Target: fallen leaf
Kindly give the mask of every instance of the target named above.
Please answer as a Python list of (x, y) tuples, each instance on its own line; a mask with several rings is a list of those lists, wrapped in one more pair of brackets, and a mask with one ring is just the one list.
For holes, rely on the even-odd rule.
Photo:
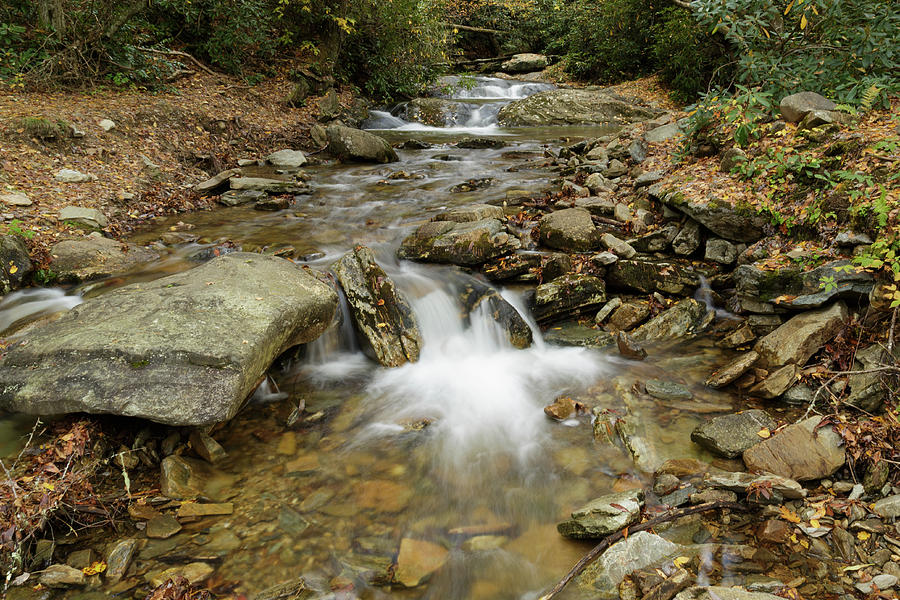
[(758, 436), (765, 439), (770, 437), (771, 433), (769, 429), (768, 428), (764, 428), (757, 432)]

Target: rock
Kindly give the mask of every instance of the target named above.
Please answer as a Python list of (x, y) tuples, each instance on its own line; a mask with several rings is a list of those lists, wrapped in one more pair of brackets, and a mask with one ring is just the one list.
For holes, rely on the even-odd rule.
[(753, 349), (759, 354), (759, 363), (762, 368), (777, 367), (789, 364), (801, 366), (828, 341), (833, 338), (848, 317), (848, 310), (844, 302), (838, 302), (827, 308), (803, 313), (793, 317), (775, 330), (758, 341)]
[(75, 206), (67, 206), (60, 210), (57, 217), (61, 221), (69, 222), (95, 229), (101, 229), (107, 226), (108, 222), (105, 216), (97, 209)]
[(84, 281), (126, 272), (139, 265), (156, 259), (158, 255), (154, 252), (140, 247), (128, 245), (96, 234), (83, 239), (62, 241), (50, 248), (51, 259), (50, 267), (62, 282)]
[(818, 110), (813, 110), (806, 114), (797, 127), (800, 130), (811, 130), (824, 125), (829, 125), (833, 123), (840, 123), (843, 119), (842, 114), (834, 111)]
[(184, 577), (190, 583), (195, 585), (204, 581), (212, 575), (214, 571), (213, 567), (206, 563), (200, 562), (195, 562), (166, 569), (161, 572), (151, 572), (146, 574), (145, 578), (151, 586), (158, 587), (170, 579), (178, 577)]
[(632, 301), (623, 304), (614, 311), (609, 319), (608, 325), (611, 330), (616, 331), (628, 331), (645, 321), (650, 315), (650, 308), (647, 302)]
[(268, 587), (252, 597), (255, 600), (309, 600), (317, 594), (308, 587), (305, 580), (301, 577), (296, 579)]
[(633, 360), (643, 360), (647, 355), (646, 350), (623, 331), (620, 331), (616, 336), (617, 349), (620, 355)]
[(339, 125), (331, 125), (326, 128), (328, 143), (327, 150), (342, 160), (383, 163), (395, 162), (400, 159), (387, 141), (380, 137), (368, 132)]
[[(780, 306), (806, 310), (819, 307), (837, 299), (846, 299), (857, 300), (869, 295), (875, 285), (871, 273), (858, 272), (849, 260), (841, 260), (831, 262), (806, 272), (795, 266), (781, 268), (773, 271), (760, 269), (753, 265), (741, 265), (732, 273), (738, 295), (743, 298), (772, 303), (777, 299)], [(823, 282), (831, 280), (826, 288)]]
[(499, 125), (509, 127), (615, 123), (626, 124), (658, 116), (662, 112), (632, 104), (601, 90), (573, 89), (557, 89), (538, 93), (521, 100), (513, 101), (502, 108), (498, 115)]
[(746, 346), (756, 340), (756, 335), (748, 324), (745, 323), (727, 335), (716, 344), (721, 347), (732, 349)]
[(720, 171), (727, 173), (731, 172), (735, 167), (747, 161), (747, 154), (741, 149), (737, 147), (733, 147), (723, 153), (720, 165)]
[(734, 245), (726, 240), (714, 238), (707, 241), (705, 255), (705, 259), (709, 261), (713, 261), (723, 265), (731, 265), (737, 260), (737, 250)]
[(1, 235), (0, 240), (0, 296), (7, 294), (12, 291), (21, 287), (33, 271), (33, 265), (30, 260), (28, 250), (24, 242), (20, 237), (13, 235)]
[(750, 351), (737, 357), (711, 374), (704, 384), (717, 389), (725, 386), (733, 382), (750, 369), (755, 364), (759, 357), (758, 352)]
[(602, 244), (620, 258), (629, 259), (633, 258), (638, 252), (628, 243), (609, 233), (604, 233), (600, 239)]
[(282, 149), (271, 154), (266, 157), (266, 161), (275, 167), (280, 169), (293, 170), (298, 169), (302, 166), (307, 163), (306, 157), (302, 151), (289, 149)]
[(444, 547), (430, 542), (408, 538), (402, 538), (399, 553), (397, 559), (397, 565), (394, 575), (394, 581), (402, 586), (410, 588), (418, 585), (428, 579), (433, 573), (441, 568), (447, 560), (449, 553)]
[(595, 316), (595, 323), (602, 324), (612, 312), (619, 308), (622, 304), (621, 298), (615, 297), (605, 303), (603, 307), (599, 310)]
[(555, 325), (544, 333), (544, 339), (546, 343), (559, 346), (573, 346), (595, 348), (605, 348), (616, 344), (613, 336), (601, 329), (592, 328), (581, 324), (576, 321), (565, 321)]
[(755, 409), (732, 414), (718, 416), (697, 427), (691, 434), (691, 440), (714, 453), (727, 458), (735, 458), (741, 456), (744, 451), (757, 444), (763, 438), (758, 434), (762, 430), (773, 431), (777, 423), (764, 411)]
[(110, 584), (118, 583), (125, 575), (130, 565), (137, 546), (137, 539), (125, 538), (115, 542), (109, 547), (105, 557), (107, 568), (104, 574), (105, 581)]
[(614, 218), (621, 223), (628, 223), (632, 221), (634, 217), (632, 213), (631, 209), (627, 204), (623, 203), (619, 203), (615, 205), (614, 214)]
[(84, 585), (86, 581), (85, 575), (81, 570), (62, 564), (54, 564), (43, 570), (40, 576), (40, 583), (47, 587), (56, 588), (64, 588)]
[(503, 72), (510, 73), (525, 73), (539, 71), (547, 67), (549, 62), (546, 56), (540, 54), (530, 53), (515, 54), (512, 58), (502, 63), (500, 68)]
[(484, 284), (477, 280), (471, 279), (463, 287), (461, 294), (462, 303), (465, 309), (467, 319), (475, 311), (486, 311), (501, 327), (505, 333), (508, 341), (514, 347), (522, 349), (532, 346), (533, 334), (531, 328), (519, 312), (493, 288)]
[(755, 471), (763, 471), (801, 481), (820, 479), (832, 474), (845, 464), (846, 458), (840, 437), (830, 425), (816, 429), (823, 418), (818, 416), (809, 418), (786, 428), (772, 437), (757, 444), (744, 452), (743, 459), (748, 468)]
[(687, 337), (701, 333), (711, 324), (715, 317), (714, 312), (708, 310), (705, 304), (693, 299), (684, 299), (675, 304), (632, 332), (632, 337), (639, 342), (656, 341), (662, 341)]
[(192, 448), (197, 455), (211, 464), (217, 464), (226, 458), (227, 454), (223, 447), (210, 436), (199, 429), (193, 429), (188, 437)]
[(319, 121), (327, 121), (338, 117), (342, 109), (337, 91), (332, 87), (319, 99), (317, 103), (319, 111)]
[(628, 167), (622, 162), (617, 159), (612, 159), (609, 163), (606, 169), (603, 170), (602, 175), (607, 178), (614, 179), (624, 176), (628, 173)]
[(705, 486), (717, 489), (724, 489), (738, 493), (745, 494), (750, 490), (762, 486), (768, 487), (782, 499), (798, 499), (806, 497), (807, 491), (795, 480), (770, 474), (758, 475), (740, 472), (721, 472), (717, 474), (710, 473), (705, 476), (703, 482)]
[[(835, 244), (839, 245), (839, 246), (852, 247), (863, 245), (869, 245), (873, 243), (872, 238), (864, 233), (858, 233), (850, 231), (844, 231), (837, 234), (834, 239)], [(2, 200), (2, 196), (0, 196), (0, 200)]]
[(494, 182), (493, 178), (486, 177), (484, 178), (475, 178), (469, 179), (459, 184), (453, 186), (448, 190), (452, 193), (468, 193), (479, 189), (483, 189), (491, 186)]
[(500, 148), (504, 147), (508, 144), (502, 140), (482, 137), (480, 138), (467, 138), (459, 141), (456, 145), (457, 148), (472, 149)]
[(772, 594), (760, 592), (750, 592), (743, 589), (735, 587), (713, 586), (698, 586), (686, 589), (675, 596), (674, 600), (778, 600), (780, 597)]
[(762, 381), (751, 388), (748, 393), (752, 395), (767, 399), (773, 399), (779, 397), (798, 381), (800, 369), (796, 364), (789, 364), (776, 370), (770, 374)]
[(664, 175), (662, 171), (651, 171), (643, 173), (636, 178), (634, 182), (634, 188), (637, 189), (649, 186), (662, 180)]
[(680, 126), (676, 123), (670, 123), (652, 129), (644, 134), (644, 139), (649, 143), (659, 143), (670, 140), (682, 134)]
[(535, 319), (539, 322), (547, 322), (572, 314), (586, 312), (597, 307), (606, 301), (605, 286), (603, 280), (590, 275), (569, 273), (551, 281), (540, 285), (536, 288), (533, 300), (533, 312)]
[(209, 475), (210, 468), (199, 460), (173, 455), (165, 458), (161, 461), (160, 490), (163, 495), (174, 500), (194, 499), (203, 494), (205, 482)]
[(557, 397), (553, 403), (544, 407), (544, 411), (545, 415), (552, 419), (559, 421), (563, 421), (569, 418), (586, 412), (586, 408), (584, 404), (575, 401), (569, 397)]
[(147, 523), (145, 532), (148, 538), (152, 538), (165, 539), (171, 537), (181, 531), (182, 527), (175, 517), (170, 515), (162, 515), (162, 516), (151, 518)]
[(380, 364), (393, 367), (418, 360), (422, 339), (413, 313), (405, 299), (396, 288), (393, 281), (376, 262), (370, 249), (358, 245), (354, 250), (348, 253), (331, 267), (345, 293), (357, 329)]
[(98, 124), (106, 133), (114, 129), (117, 125), (111, 120), (106, 118), (99, 121)]
[[(877, 413), (886, 398), (887, 394), (881, 373), (872, 372), (870, 373), (860, 373), (849, 376), (847, 382), (850, 391), (844, 401), (845, 403), (859, 408), (869, 413)], [(875, 344), (856, 352), (854, 366), (854, 370), (863, 371), (875, 369), (885, 364), (890, 364), (889, 355), (880, 345)]]
[(86, 301), (57, 320), (30, 332), (26, 342), (10, 347), (0, 362), (0, 405), (7, 409), (32, 414), (59, 414), (69, 412), (105, 413), (139, 417), (171, 425), (208, 425), (228, 420), (235, 414), (273, 360), (289, 347), (314, 340), (330, 325), (338, 302), (334, 289), (286, 259), (256, 254), (235, 253), (217, 258), (191, 270), (148, 282), (129, 285)]
[(0, 194), (0, 202), (1, 202), (9, 206), (13, 206), (24, 207), (31, 206), (33, 203), (25, 193), (17, 192)]
[(243, 190), (264, 192), (272, 194), (300, 194), (309, 192), (309, 186), (303, 182), (299, 182), (291, 178), (286, 179), (255, 177), (233, 177), (229, 180), (229, 184), (232, 190)]
[[(627, 152), (633, 163), (642, 163), (646, 158), (648, 147), (647, 143), (643, 140), (639, 139), (634, 139), (627, 145)], [(651, 182), (646, 184), (649, 185), (654, 182)]]
[(707, 200), (687, 199), (680, 193), (670, 193), (663, 194), (662, 199), (665, 205), (680, 211), (698, 222), (720, 237), (733, 242), (740, 242), (751, 243), (760, 239), (764, 236), (763, 228), (766, 224), (765, 218), (747, 209), (740, 209), (725, 201), (711, 198)]
[(620, 260), (610, 267), (606, 279), (611, 287), (620, 289), (637, 291), (643, 293), (651, 293), (655, 291), (678, 295), (685, 295), (691, 293), (699, 284), (698, 274), (694, 272), (690, 264), (673, 261), (634, 260)]
[(647, 253), (660, 252), (664, 251), (674, 239), (678, 233), (678, 229), (674, 226), (666, 226), (634, 239), (628, 241), (638, 251)]
[(482, 264), (495, 257), (510, 253), (520, 248), (521, 244), (517, 238), (505, 232), (499, 219), (483, 219), (465, 223), (455, 223), (447, 221), (438, 221), (426, 223), (417, 229), (415, 233), (404, 239), (398, 251), (398, 256), (402, 259), (472, 266)]
[(214, 195), (223, 192), (228, 188), (229, 180), (233, 177), (241, 176), (241, 169), (229, 169), (219, 173), (211, 178), (199, 183), (194, 186), (194, 191), (202, 195)]
[(94, 181), (96, 180), (96, 176), (79, 172), (75, 170), (65, 168), (58, 171), (55, 176), (56, 181), (63, 183), (81, 183)]
[(584, 570), (576, 579), (580, 587), (595, 593), (599, 592), (604, 598), (614, 594), (617, 586), (625, 577), (637, 570), (656, 566), (679, 551), (679, 546), (657, 535), (644, 531), (633, 534), (614, 544)]
[(645, 382), (645, 387), (648, 395), (655, 398), (666, 401), (684, 401), (693, 399), (693, 395), (687, 387), (676, 382), (656, 379), (650, 379)]
[(798, 123), (809, 113), (816, 110), (833, 111), (836, 107), (835, 103), (817, 93), (807, 91), (786, 96), (781, 101), (779, 107), (782, 115), (785, 121), (793, 123)]
[(218, 202), (226, 206), (235, 206), (252, 202), (259, 202), (263, 200), (268, 196), (264, 191), (250, 190), (229, 190), (221, 195), (218, 199)]
[(195, 502), (185, 502), (177, 509), (176, 516), (179, 518), (193, 518), (211, 516), (221, 516), (233, 514), (234, 508), (232, 503), (206, 503), (202, 504)]
[(256, 202), (253, 207), (255, 210), (264, 211), (276, 211), (288, 209), (293, 204), (293, 200), (291, 197), (283, 196), (276, 196), (272, 197), (268, 196), (264, 196)]
[(872, 510), (879, 516), (886, 519), (892, 519), (900, 517), (900, 495), (892, 495), (876, 501), (872, 507)]
[(695, 252), (700, 246), (702, 239), (700, 228), (700, 224), (690, 218), (687, 221), (672, 241), (672, 249), (676, 255), (686, 256)]
[(592, 220), (590, 212), (583, 208), (571, 208), (553, 212), (542, 217), (539, 223), (541, 243), (548, 247), (569, 252), (587, 252), (597, 247), (599, 243), (599, 233)]
[(505, 214), (502, 207), (485, 204), (476, 204), (454, 208), (439, 214), (432, 219), (434, 221), (446, 221), (458, 223), (471, 222), (478, 221), (484, 219), (494, 219), (501, 220), (505, 219)]
[(644, 503), (643, 490), (634, 489), (619, 493), (604, 495), (573, 511), (570, 519), (558, 524), (557, 528), (560, 534), (566, 537), (577, 539), (596, 539), (604, 537), (632, 524), (639, 518)]
[(665, 496), (675, 491), (680, 486), (681, 482), (679, 478), (669, 473), (661, 473), (656, 476), (654, 483), (653, 492), (658, 496)]
[[(598, 195), (611, 192), (613, 188), (612, 184), (600, 173), (591, 173), (585, 180), (585, 186), (594, 194)], [(584, 205), (587, 201), (576, 201), (576, 206), (584, 206), (590, 210), (594, 214), (607, 214), (601, 210), (595, 211)], [(606, 198), (599, 197), (589, 199), (595, 201), (606, 200), (609, 206), (613, 205), (612, 201)], [(613, 210), (610, 207), (610, 212)]]

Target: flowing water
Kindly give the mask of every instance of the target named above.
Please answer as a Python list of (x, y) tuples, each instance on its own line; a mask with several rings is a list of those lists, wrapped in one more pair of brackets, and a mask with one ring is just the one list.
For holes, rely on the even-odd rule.
[[(699, 385), (720, 358), (711, 343), (701, 341), (653, 352), (645, 363), (633, 363), (601, 351), (546, 345), (535, 327), (535, 344), (525, 351), (513, 348), (487, 312), (476, 312), (463, 321), (455, 283), (468, 276), (448, 267), (398, 262), (394, 257), (399, 240), (417, 225), (446, 207), (503, 199), (510, 190), (542, 190), (552, 175), (543, 157), (544, 148), (609, 131), (598, 128), (501, 129), (495, 118), (501, 104), (547, 87), (479, 77), (474, 86), (457, 89), (453, 100), (466, 105), (464, 122), (441, 129), (403, 120), (403, 107), (375, 114), (368, 124), (393, 141), (416, 139), (437, 144), (427, 149), (399, 151), (401, 162), (386, 166), (327, 165), (308, 168), (314, 190), (289, 209), (271, 214), (238, 207), (180, 216), (134, 238), (147, 243), (172, 230), (192, 235), (197, 241), (165, 248), (166, 258), (126, 277), (73, 291), (89, 296), (126, 282), (156, 277), (195, 266), (197, 253), (227, 241), (246, 250), (273, 251), (323, 269), (356, 244), (368, 244), (413, 307), (425, 342), (419, 362), (394, 369), (379, 368), (361, 352), (344, 305), (342, 322), (281, 366), (254, 396), (252, 407), (214, 434), (230, 455), (220, 467), (227, 484), (209, 492), (210, 498), (233, 501), (235, 514), (186, 523), (184, 530), (169, 540), (147, 540), (135, 568), (148, 577), (177, 563), (206, 562), (214, 567), (216, 582), (234, 581), (239, 592), (249, 595), (275, 584), (303, 576), (327, 598), (330, 590), (349, 590), (364, 598), (535, 599), (566, 572), (590, 546), (560, 538), (554, 526), (573, 509), (602, 494), (642, 485), (647, 476), (620, 445), (595, 434), (590, 414), (555, 423), (544, 416), (543, 407), (563, 395), (597, 408), (601, 420), (628, 415), (654, 452), (652, 460), (699, 456), (688, 435), (706, 413), (731, 409), (732, 399)], [(78, 304), (80, 296), (50, 290), (15, 294), (0, 304), (0, 330), (28, 316)], [(414, 554), (443, 564), (424, 585), (410, 589), (386, 586), (399, 551), (412, 540), (425, 543)], [(697, 398), (691, 403), (667, 404), (633, 392), (634, 384), (652, 376), (690, 384)], [(506, 148), (460, 149), (453, 142), (472, 135), (503, 139)], [(492, 178), (489, 188), (454, 194), (449, 187), (471, 178)], [(502, 294), (528, 318), (516, 289), (506, 289)]]

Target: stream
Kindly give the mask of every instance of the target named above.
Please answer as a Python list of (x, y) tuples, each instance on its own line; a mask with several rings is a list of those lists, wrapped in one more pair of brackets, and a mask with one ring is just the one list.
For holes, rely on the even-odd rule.
[[(494, 202), (520, 190), (541, 191), (554, 175), (544, 157), (544, 149), (611, 132), (602, 127), (499, 128), (495, 116), (502, 105), (550, 86), (479, 77), (450, 95), (463, 106), (445, 128), (405, 121), (403, 107), (374, 112), (366, 125), (395, 144), (413, 139), (432, 145), (422, 149), (399, 147), (400, 162), (387, 165), (318, 165), (307, 168), (313, 190), (286, 211), (262, 212), (242, 206), (184, 215), (161, 222), (129, 240), (144, 245), (172, 232), (189, 234), (195, 241), (165, 246), (166, 257), (136, 272), (68, 292), (26, 292), (0, 304), (0, 329), (29, 313), (68, 308), (85, 298), (126, 283), (155, 278), (197, 265), (197, 256), (229, 241), (245, 250), (273, 252), (323, 270), (358, 243), (369, 246), (412, 306), (425, 341), (420, 361), (393, 370), (379, 367), (361, 352), (348, 319), (277, 366), (248, 409), (212, 435), (229, 452), (211, 499), (235, 503), (233, 515), (189, 521), (173, 538), (145, 540), (134, 564), (146, 578), (182, 563), (210, 564), (217, 582), (235, 582), (236, 591), (249, 597), (275, 584), (303, 577), (321, 598), (536, 599), (567, 572), (593, 544), (567, 540), (555, 528), (574, 509), (605, 493), (647, 486), (653, 466), (637, 464), (620, 443), (595, 434), (594, 421), (629, 416), (649, 446), (647, 460), (658, 465), (664, 458), (712, 458), (690, 442), (690, 431), (711, 414), (735, 410), (731, 395), (704, 388), (701, 382), (723, 359), (710, 339), (701, 339), (656, 349), (645, 362), (628, 361), (611, 352), (546, 344), (534, 324), (535, 342), (528, 350), (514, 349), (489, 314), (477, 311), (465, 322), (456, 291), (468, 275), (455, 268), (398, 261), (394, 255), (402, 237), (441, 210), (468, 204)], [(416, 561), (441, 565), (422, 584), (408, 589), (389, 585), (391, 567), (404, 547), (415, 547)], [(632, 392), (636, 382), (652, 378), (680, 381), (695, 393), (692, 402), (669, 403)], [(542, 409), (559, 396), (568, 396), (596, 410), (556, 423)], [(8, 454), (23, 426), (18, 417), (0, 422), (0, 449)], [(459, 149), (457, 141), (473, 137), (501, 140), (505, 147)], [(462, 181), (491, 178), (490, 186), (465, 192), (448, 191)], [(517, 286), (500, 291), (530, 322)], [(687, 527), (666, 532), (675, 542), (690, 543), (695, 532)], [(566, 598), (594, 598), (573, 585)], [(304, 407), (298, 420), (285, 425), (297, 405)]]

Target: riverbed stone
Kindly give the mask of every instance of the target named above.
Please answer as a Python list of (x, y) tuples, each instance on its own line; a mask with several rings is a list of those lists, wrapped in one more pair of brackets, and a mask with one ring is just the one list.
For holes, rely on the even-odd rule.
[(662, 195), (662, 200), (665, 205), (678, 210), (700, 223), (720, 237), (733, 242), (742, 242), (749, 243), (757, 241), (763, 237), (763, 229), (766, 223), (765, 218), (748, 209), (736, 207), (727, 201), (714, 198), (700, 199), (688, 198), (680, 192), (669, 192)]
[(0, 240), (0, 296), (1, 296), (21, 287), (33, 271), (33, 265), (30, 259), (28, 250), (24, 242), (20, 237), (13, 235), (1, 235)]
[[(763, 269), (751, 264), (741, 265), (734, 271), (733, 277), (738, 297), (751, 299), (755, 302), (776, 303), (781, 307), (789, 307), (802, 310), (807, 310), (824, 306), (837, 299), (858, 300), (868, 296), (874, 288), (874, 280), (872, 274), (864, 271), (858, 271), (849, 260), (840, 260), (830, 262), (808, 271), (803, 271), (799, 266), (791, 265), (774, 269)], [(773, 308), (767, 307), (770, 313)]]
[(569, 208), (550, 213), (541, 218), (539, 223), (541, 243), (548, 247), (569, 252), (587, 252), (597, 247), (599, 242), (599, 232), (593, 223), (590, 212), (583, 208)]
[(0, 405), (9, 410), (39, 415), (81, 412), (139, 417), (171, 425), (208, 425), (228, 420), (238, 411), (272, 361), (289, 347), (316, 339), (330, 324), (337, 305), (337, 295), (329, 285), (284, 258), (248, 253), (233, 253), (210, 261), (189, 271), (147, 282), (134, 283), (86, 301), (55, 321), (30, 331), (23, 341), (9, 348), (0, 362)]
[(449, 557), (449, 551), (442, 546), (428, 541), (405, 538), (401, 541), (394, 578), (395, 582), (405, 587), (414, 587), (428, 579), (431, 575), (442, 567)]
[(418, 360), (422, 341), (415, 317), (405, 298), (397, 289), (393, 281), (377, 263), (371, 250), (359, 245), (331, 267), (343, 289), (357, 329), (372, 351), (380, 365), (394, 367)]
[(86, 581), (85, 575), (81, 570), (62, 564), (55, 564), (49, 566), (42, 571), (40, 577), (40, 583), (47, 587), (56, 588), (64, 588), (84, 585)]
[(759, 435), (760, 430), (773, 430), (776, 426), (775, 421), (763, 410), (754, 409), (731, 414), (715, 417), (695, 429), (691, 435), (692, 441), (716, 454), (729, 458), (735, 458), (741, 456), (744, 451), (755, 445), (762, 439)]
[(618, 257), (626, 259), (631, 259), (638, 253), (633, 246), (610, 233), (604, 233), (600, 238), (602, 245), (612, 252)]
[(97, 209), (78, 206), (68, 206), (61, 209), (58, 214), (58, 220), (84, 226), (93, 229), (101, 229), (107, 226), (108, 221), (104, 214)]
[(287, 170), (294, 170), (298, 169), (308, 162), (304, 153), (299, 150), (287, 149), (283, 149), (272, 153), (266, 157), (266, 162), (277, 168)]
[(308, 192), (310, 188), (306, 183), (289, 178), (261, 177), (249, 177), (239, 176), (230, 178), (229, 183), (231, 190), (238, 190), (264, 192), (268, 194), (299, 194)]
[(796, 480), (772, 474), (765, 474), (759, 475), (743, 472), (720, 472), (709, 473), (704, 476), (703, 485), (715, 489), (723, 489), (738, 493), (745, 494), (753, 488), (766, 487), (783, 499), (798, 499), (806, 497), (807, 491)]
[(635, 301), (629, 301), (616, 308), (609, 317), (608, 326), (612, 331), (628, 331), (644, 322), (650, 315), (650, 307), (647, 302)]
[(502, 108), (497, 116), (501, 126), (539, 126), (613, 123), (624, 124), (640, 121), (659, 116), (663, 111), (636, 105), (604, 91), (584, 89), (556, 89), (535, 94), (524, 99), (511, 102)]
[(634, 260), (620, 260), (610, 267), (606, 279), (610, 287), (647, 293), (651, 293), (655, 291), (678, 295), (684, 295), (689, 293), (699, 285), (698, 273), (694, 272), (691, 265), (674, 261)]
[(196, 192), (202, 195), (214, 195), (222, 192), (228, 189), (230, 179), (241, 174), (240, 168), (234, 168), (223, 171), (208, 179), (196, 184), (193, 189)]
[(704, 303), (690, 298), (680, 301), (636, 329), (630, 335), (639, 342), (660, 341), (683, 338), (701, 333), (711, 324), (715, 317), (714, 311), (710, 311)]
[(140, 265), (154, 260), (158, 257), (157, 253), (142, 247), (129, 245), (119, 241), (103, 237), (98, 233), (82, 239), (61, 241), (50, 248), (51, 259), (49, 268), (56, 273), (62, 282), (71, 282), (84, 281), (124, 273)]
[(632, 524), (639, 518), (644, 499), (642, 490), (636, 489), (618, 493), (605, 495), (595, 499), (571, 513), (571, 518), (558, 524), (557, 528), (560, 534), (566, 537), (577, 539), (596, 539), (604, 537)]
[(584, 274), (568, 273), (549, 282), (540, 285), (536, 288), (533, 299), (533, 312), (535, 319), (541, 322), (547, 322), (577, 313), (585, 312), (598, 307), (606, 301), (605, 283), (602, 279), (589, 275)]
[(171, 515), (162, 515), (148, 520), (145, 532), (148, 538), (165, 539), (171, 537), (183, 529), (181, 525), (175, 517)]
[(797, 383), (800, 372), (800, 368), (794, 364), (789, 364), (777, 369), (747, 391), (751, 395), (766, 399), (771, 399), (778, 398), (788, 390), (793, 385)]
[(486, 204), (474, 204), (465, 206), (453, 208), (447, 211), (441, 213), (434, 217), (432, 221), (448, 221), (458, 223), (478, 221), (484, 219), (495, 219), (502, 220), (506, 217), (502, 207)]
[(235, 206), (252, 202), (258, 202), (265, 199), (267, 195), (265, 192), (256, 190), (229, 190), (218, 197), (218, 202), (226, 206)]
[(545, 55), (533, 53), (521, 53), (515, 55), (508, 60), (502, 63), (500, 68), (504, 72), (513, 74), (539, 71), (547, 67), (549, 62)]
[(823, 417), (816, 416), (787, 427), (776, 435), (757, 444), (743, 453), (744, 462), (750, 470), (767, 472), (801, 481), (820, 479), (832, 474), (845, 464), (846, 458), (840, 435), (830, 425), (818, 427)]
[(829, 307), (796, 315), (756, 343), (754, 349), (759, 355), (759, 364), (763, 367), (779, 367), (789, 364), (802, 365), (829, 340), (834, 337), (848, 317), (848, 307), (842, 302), (837, 302)]
[(189, 439), (191, 446), (195, 453), (203, 459), (211, 464), (216, 464), (224, 460), (227, 456), (225, 449), (214, 439), (210, 435), (199, 429), (193, 429), (189, 435)]
[(513, 347), (523, 349), (529, 347), (533, 340), (533, 333), (531, 328), (519, 312), (493, 288), (474, 279), (470, 279), (463, 285), (460, 296), (467, 317), (477, 310), (485, 310), (502, 329), (507, 339)]
[(194, 562), (169, 568), (162, 571), (151, 571), (145, 575), (145, 580), (152, 586), (156, 587), (175, 577), (183, 577), (188, 580), (191, 584), (198, 584), (210, 577), (214, 573), (214, 568), (207, 563), (201, 562)]
[(384, 163), (397, 162), (400, 158), (386, 140), (370, 132), (335, 124), (327, 126), (326, 133), (328, 144), (327, 149), (332, 154), (343, 160), (366, 162)]
[(104, 576), (106, 582), (112, 584), (119, 582), (125, 575), (130, 565), (137, 547), (138, 540), (131, 538), (124, 538), (113, 543), (108, 549), (105, 558), (107, 566)]
[(199, 460), (175, 455), (171, 455), (162, 460), (160, 468), (160, 490), (163, 495), (174, 500), (184, 500), (193, 499), (206, 494), (206, 485), (213, 475), (213, 471), (209, 465)]
[(576, 579), (579, 587), (600, 594), (601, 598), (617, 597), (616, 588), (623, 579), (636, 570), (654, 567), (676, 554), (681, 547), (657, 535), (641, 530), (614, 544), (584, 570)]
[(701, 246), (702, 238), (700, 224), (692, 219), (688, 219), (681, 229), (672, 241), (672, 249), (676, 255), (685, 256), (692, 254)]
[(447, 221), (433, 221), (420, 226), (413, 234), (404, 239), (398, 251), (398, 256), (402, 259), (473, 266), (482, 264), (493, 258), (515, 251), (521, 247), (520, 240), (505, 231), (500, 221), (496, 219), (483, 219), (477, 221), (458, 223)]
[(684, 401), (693, 399), (693, 395), (685, 385), (670, 380), (652, 379), (645, 380), (645, 388), (647, 392), (651, 397), (666, 401)]
[(628, 243), (640, 252), (649, 253), (662, 252), (666, 250), (677, 235), (679, 231), (677, 227), (671, 225), (660, 228), (636, 238), (630, 239)]
[(751, 592), (739, 587), (711, 586), (696, 586), (684, 590), (674, 597), (674, 600), (779, 600), (779, 596), (763, 592)]
[(798, 123), (809, 113), (816, 110), (833, 111), (836, 106), (834, 102), (815, 92), (807, 91), (787, 95), (780, 101), (779, 108), (782, 115), (785, 121), (793, 123)]

